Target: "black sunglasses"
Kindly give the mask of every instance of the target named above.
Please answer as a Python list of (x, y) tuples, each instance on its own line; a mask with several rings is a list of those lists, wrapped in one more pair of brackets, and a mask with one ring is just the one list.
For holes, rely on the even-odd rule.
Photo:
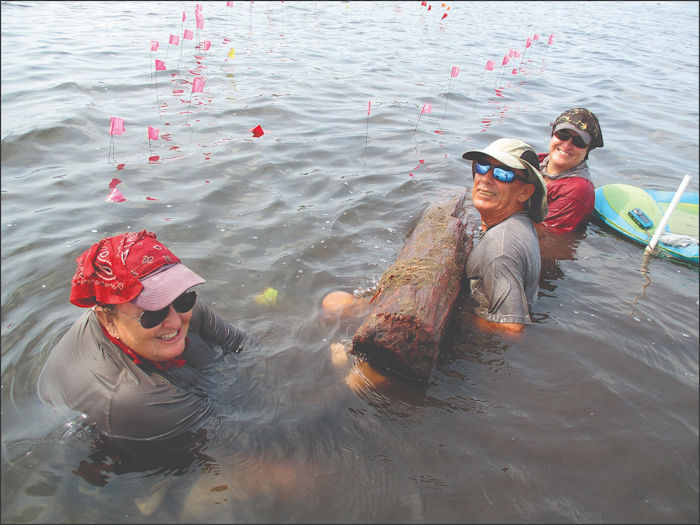
[(185, 313), (189, 311), (194, 307), (197, 298), (195, 290), (183, 293), (179, 296), (169, 305), (162, 309), (155, 311), (144, 310), (138, 318), (130, 316), (140, 322), (141, 326), (145, 329), (148, 329), (156, 327), (164, 321), (168, 315), (171, 304), (177, 313)]
[(578, 148), (586, 148), (587, 145), (582, 138), (577, 134), (571, 132), (567, 130), (558, 130), (553, 133), (558, 139), (564, 142), (569, 141), (567, 140), (572, 139), (573, 145)]

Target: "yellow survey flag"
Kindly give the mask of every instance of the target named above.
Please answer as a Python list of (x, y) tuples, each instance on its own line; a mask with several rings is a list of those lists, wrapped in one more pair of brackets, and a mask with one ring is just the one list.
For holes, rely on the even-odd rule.
[(263, 293), (259, 294), (254, 297), (254, 301), (259, 304), (268, 304), (272, 306), (276, 305), (277, 295), (278, 297), (278, 291), (272, 288), (267, 288)]

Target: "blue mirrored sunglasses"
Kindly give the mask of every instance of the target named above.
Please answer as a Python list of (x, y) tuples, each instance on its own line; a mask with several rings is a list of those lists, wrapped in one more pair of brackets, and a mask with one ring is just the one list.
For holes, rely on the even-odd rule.
[(490, 169), (493, 168), (492, 174), (495, 179), (501, 182), (510, 183), (517, 179), (527, 182), (526, 180), (515, 174), (513, 170), (506, 169), (499, 166), (493, 166), (489, 164), (483, 164), (475, 161), (475, 171), (480, 174), (483, 175), (487, 174)]

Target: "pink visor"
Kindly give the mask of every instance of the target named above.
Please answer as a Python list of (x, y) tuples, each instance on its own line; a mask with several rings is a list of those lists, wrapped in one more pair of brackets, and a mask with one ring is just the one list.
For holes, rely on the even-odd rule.
[(142, 291), (131, 302), (137, 306), (146, 310), (154, 311), (162, 309), (168, 306), (180, 295), (192, 287), (206, 282), (205, 280), (181, 263), (172, 265), (164, 266), (162, 270), (158, 270), (148, 275), (140, 280), (143, 287)]

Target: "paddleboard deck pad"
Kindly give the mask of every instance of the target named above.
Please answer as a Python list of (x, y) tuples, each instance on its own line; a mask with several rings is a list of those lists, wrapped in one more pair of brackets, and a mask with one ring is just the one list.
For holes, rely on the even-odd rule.
[[(646, 190), (640, 187), (624, 184), (607, 184), (596, 189), (594, 213), (605, 225), (628, 238), (643, 245), (648, 244), (675, 194), (675, 191)], [(684, 192), (670, 217), (666, 226), (657, 243), (657, 248), (661, 254), (698, 265), (698, 192)]]

